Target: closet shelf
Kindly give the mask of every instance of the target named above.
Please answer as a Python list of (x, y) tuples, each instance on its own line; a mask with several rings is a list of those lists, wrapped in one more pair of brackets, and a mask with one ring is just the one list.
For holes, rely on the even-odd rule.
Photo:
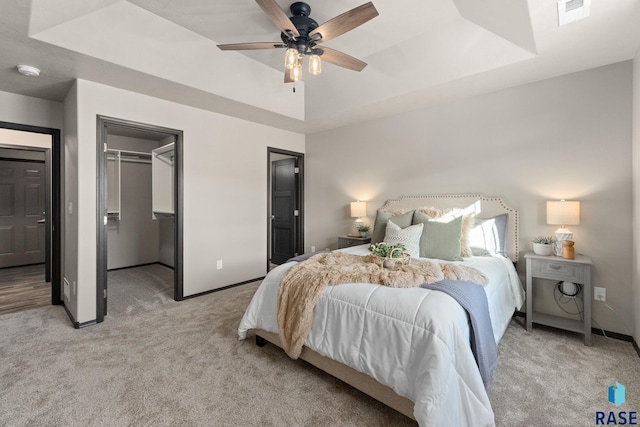
[(174, 165), (175, 143), (173, 142), (152, 150), (153, 155), (152, 160), (152, 214), (153, 218), (173, 218), (174, 210)]

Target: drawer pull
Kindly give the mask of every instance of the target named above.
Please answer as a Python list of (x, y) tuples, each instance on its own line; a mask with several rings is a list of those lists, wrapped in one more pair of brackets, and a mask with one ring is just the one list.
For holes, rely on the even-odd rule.
[(550, 264), (550, 268), (556, 270), (558, 270), (562, 268), (562, 266), (560, 265), (556, 265)]

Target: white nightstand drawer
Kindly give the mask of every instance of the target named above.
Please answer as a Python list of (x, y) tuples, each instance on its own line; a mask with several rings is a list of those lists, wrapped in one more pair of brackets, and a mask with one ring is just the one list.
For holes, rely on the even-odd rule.
[(578, 265), (560, 262), (556, 262), (551, 260), (545, 262), (535, 261), (533, 264), (533, 270), (532, 275), (535, 277), (546, 278), (556, 280), (562, 279), (578, 283), (582, 283), (584, 279), (584, 274), (583, 276), (584, 269), (582, 266)]

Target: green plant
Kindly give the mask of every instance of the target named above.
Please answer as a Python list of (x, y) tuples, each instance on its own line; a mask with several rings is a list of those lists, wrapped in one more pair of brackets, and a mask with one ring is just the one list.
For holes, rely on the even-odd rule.
[(554, 237), (550, 236), (538, 236), (532, 239), (533, 244), (534, 243), (545, 244), (551, 244), (555, 243), (556, 239)]
[(363, 224), (358, 224), (357, 229), (357, 230), (362, 232), (366, 232), (370, 230), (370, 226), (367, 224), (361, 223)]
[[(382, 243), (371, 244), (369, 248), (373, 254), (387, 259), (390, 255), (394, 258), (399, 258), (403, 257), (404, 252), (406, 248), (403, 244), (399, 244), (391, 245), (387, 243), (381, 242)], [(395, 249), (402, 249), (399, 251), (392, 251)]]

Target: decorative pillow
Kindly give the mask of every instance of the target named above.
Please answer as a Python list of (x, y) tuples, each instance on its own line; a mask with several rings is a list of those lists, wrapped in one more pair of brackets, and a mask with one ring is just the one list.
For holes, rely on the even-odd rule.
[(475, 215), (468, 213), (464, 213), (464, 210), (460, 209), (440, 209), (433, 207), (422, 207), (415, 210), (425, 214), (435, 219), (442, 218), (446, 216), (451, 216), (452, 218), (456, 216), (462, 216), (461, 252), (460, 257), (469, 257), (474, 256), (470, 246), (470, 234), (474, 224), (473, 220)]
[(431, 258), (452, 261), (462, 260), (461, 254), (462, 216), (451, 217), (446, 217), (435, 219), (420, 211), (414, 211), (413, 224), (424, 224), (422, 235), (420, 241), (420, 257)]
[(508, 218), (508, 214), (504, 213), (491, 218), (474, 218), (473, 225), (469, 234), (470, 245), (474, 247), (483, 248), (492, 253), (506, 256), (506, 245)]
[(413, 214), (413, 210), (406, 213), (394, 215), (397, 212), (389, 212), (378, 209), (371, 238), (371, 244), (383, 242), (385, 236), (387, 223), (390, 219), (401, 228), (405, 228), (411, 225)]
[(386, 231), (384, 242), (391, 245), (400, 244), (404, 245), (408, 254), (412, 257), (419, 257), (420, 240), (423, 230), (423, 224), (412, 225), (402, 229), (391, 220), (387, 222)]
[(490, 253), (487, 249), (478, 247), (473, 247), (472, 245), (471, 249), (473, 256), (491, 256), (491, 251)]

